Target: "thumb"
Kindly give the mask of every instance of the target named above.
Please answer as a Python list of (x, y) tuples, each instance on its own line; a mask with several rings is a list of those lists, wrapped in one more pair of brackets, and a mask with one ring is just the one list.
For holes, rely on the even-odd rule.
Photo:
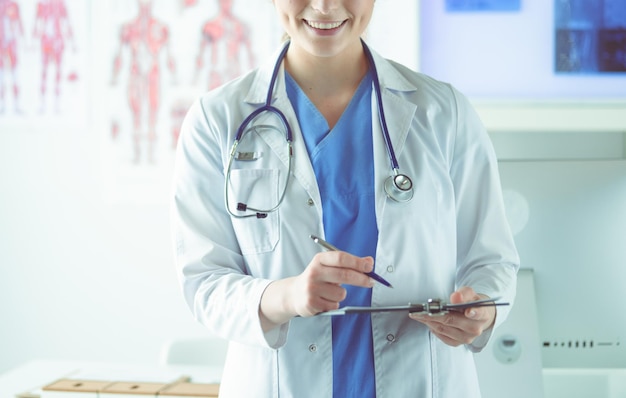
[[(450, 299), (450, 304), (458, 304), (476, 300), (481, 299), (472, 288), (466, 286), (459, 289), (451, 294)], [(477, 317), (478, 313), (476, 308), (467, 308), (465, 311), (465, 316), (472, 319)]]
[(450, 304), (457, 304), (475, 300), (479, 299), (479, 297), (474, 290), (470, 287), (465, 286), (460, 288), (454, 292), (450, 296)]

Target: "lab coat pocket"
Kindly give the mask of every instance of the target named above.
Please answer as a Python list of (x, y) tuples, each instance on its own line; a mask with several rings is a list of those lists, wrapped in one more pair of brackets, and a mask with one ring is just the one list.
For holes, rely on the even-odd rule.
[[(272, 251), (278, 242), (279, 234), (279, 215), (277, 211), (271, 211), (279, 205), (280, 177), (279, 169), (237, 169), (231, 171), (229, 186), (229, 207), (238, 215), (252, 215), (244, 218), (232, 217), (233, 226), (235, 230), (240, 248), (243, 255), (261, 253)], [(244, 204), (247, 208), (246, 212), (237, 210), (239, 204)], [(260, 217), (255, 216), (256, 213), (262, 213)]]

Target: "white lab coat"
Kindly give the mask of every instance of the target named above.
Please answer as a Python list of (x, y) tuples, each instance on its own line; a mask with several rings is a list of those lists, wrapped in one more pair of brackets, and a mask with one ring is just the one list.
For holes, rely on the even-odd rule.
[[(266, 334), (261, 329), (258, 312), (261, 295), (270, 281), (300, 274), (320, 248), (308, 238), (311, 233), (323, 237), (322, 212), (320, 194), (295, 114), (286, 94), (282, 67), (273, 94), (273, 104), (284, 112), (293, 130), (293, 167), (286, 196), (279, 209), (265, 218), (234, 219), (225, 210), (223, 193), (226, 170), (233, 139), (242, 120), (265, 102), (274, 60), (267, 65), (201, 97), (190, 110), (183, 125), (177, 153), (172, 212), (177, 269), (186, 300), (196, 318), (212, 332), (231, 341), (221, 383), (222, 397), (332, 397), (332, 346), (330, 317), (295, 318), (278, 329)], [(392, 173), (379, 122), (374, 95), (372, 101), (376, 197), (376, 210), (379, 240), (376, 252), (376, 271), (393, 284), (393, 290), (376, 283), (372, 296), (372, 305), (392, 305), (424, 302), (429, 298), (447, 298), (457, 287), (467, 285), (484, 294), (513, 303), (519, 259), (505, 217), (495, 155), (483, 126), (465, 98), (449, 86), (402, 67), (375, 54), (388, 126), (401, 171), (413, 179), (416, 194), (409, 203), (395, 203), (384, 196), (383, 181)], [(404, 313), (373, 313), (372, 322), (377, 397), (436, 397), (441, 398), (480, 397), (472, 354), (487, 343), (489, 330), (471, 346), (449, 347)], [(231, 201), (271, 204), (280, 196), (287, 163), (285, 138), (278, 133), (251, 137), (248, 144), (256, 154), (254, 161), (236, 163), (231, 174)], [(499, 307), (496, 326), (504, 320), (509, 308)]]

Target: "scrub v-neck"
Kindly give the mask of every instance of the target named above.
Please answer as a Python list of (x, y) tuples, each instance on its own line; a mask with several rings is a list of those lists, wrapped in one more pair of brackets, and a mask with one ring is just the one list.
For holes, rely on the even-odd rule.
[[(372, 77), (369, 71), (360, 84), (350, 102), (332, 130), (323, 116), (290, 75), (286, 73), (287, 94), (295, 111), (316, 177), (321, 195), (325, 238), (340, 249), (359, 256), (375, 256), (378, 234), (375, 213), (375, 198), (371, 109)], [(369, 313), (332, 318), (333, 351), (333, 397), (375, 397), (375, 381), (371, 322)], [(347, 297), (340, 306), (354, 305), (367, 306), (371, 304), (371, 289), (344, 285), (348, 292)]]

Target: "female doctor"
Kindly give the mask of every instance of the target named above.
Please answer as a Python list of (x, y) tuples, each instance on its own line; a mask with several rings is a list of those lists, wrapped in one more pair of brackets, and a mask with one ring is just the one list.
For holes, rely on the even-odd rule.
[[(453, 88), (378, 56), (361, 38), (372, 16), (375, 0), (273, 0), (279, 19), (290, 38), (268, 64), (202, 96), (191, 108), (183, 124), (177, 154), (172, 210), (177, 269), (186, 301), (196, 319), (217, 335), (230, 340), (221, 386), (222, 397), (480, 397), (472, 354), (484, 348), (493, 329), (506, 318), (508, 307), (480, 307), (436, 317), (395, 312), (324, 317), (320, 313), (346, 306), (378, 306), (425, 302), (431, 298), (443, 298), (452, 304), (496, 296), (513, 303), (519, 259), (505, 218), (496, 161), (488, 136), (467, 100)], [(328, 252), (309, 238), (315, 234), (339, 248)], [(377, 282), (368, 275), (373, 270), (394, 287)]]

